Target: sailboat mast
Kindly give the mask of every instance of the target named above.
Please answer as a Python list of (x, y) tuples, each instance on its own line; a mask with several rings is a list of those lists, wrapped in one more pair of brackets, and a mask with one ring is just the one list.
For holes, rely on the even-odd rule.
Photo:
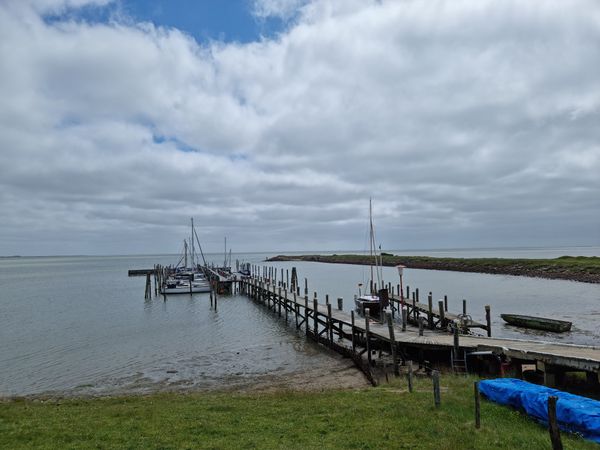
[(371, 295), (373, 295), (373, 253), (374, 238), (373, 233), (372, 209), (372, 200), (370, 197), (369, 202), (369, 213), (370, 235), (370, 287)]
[(187, 268), (188, 266), (188, 245), (186, 240), (184, 238), (184, 268)]
[(193, 268), (195, 268), (195, 254), (194, 235), (194, 229), (193, 218), (191, 218), (191, 259), (192, 259), (191, 263)]

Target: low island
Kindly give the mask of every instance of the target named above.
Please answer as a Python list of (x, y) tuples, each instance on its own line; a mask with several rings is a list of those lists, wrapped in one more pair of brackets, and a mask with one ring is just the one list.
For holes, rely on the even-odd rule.
[[(382, 266), (390, 266), (403, 265), (408, 268), (483, 273), (535, 277), (553, 279), (562, 279), (590, 283), (600, 283), (600, 257), (567, 256), (551, 259), (523, 259), (501, 258), (446, 258), (422, 256), (400, 256), (382, 252), (381, 260)], [(279, 255), (268, 259), (267, 261), (305, 261), (346, 264), (369, 265), (374, 261), (369, 255), (347, 254), (335, 254), (331, 255), (295, 255), (291, 256)]]

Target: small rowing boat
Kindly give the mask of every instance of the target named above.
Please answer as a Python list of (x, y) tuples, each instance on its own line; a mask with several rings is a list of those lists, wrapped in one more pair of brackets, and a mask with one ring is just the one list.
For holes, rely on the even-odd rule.
[(510, 325), (526, 328), (555, 332), (565, 332), (571, 330), (572, 322), (554, 319), (530, 316), (510, 314), (501, 314), (501, 318)]

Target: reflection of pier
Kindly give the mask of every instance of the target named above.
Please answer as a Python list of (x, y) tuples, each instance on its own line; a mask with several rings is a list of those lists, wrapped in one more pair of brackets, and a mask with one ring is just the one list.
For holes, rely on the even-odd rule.
[[(289, 287), (287, 283), (256, 275), (239, 281), (241, 291), (257, 302), (289, 320), (299, 329), (304, 328), (307, 336), (353, 359), (374, 384), (373, 367), (383, 364), (392, 367), (395, 373), (399, 373), (402, 366), (418, 361), (420, 366), (430, 370), (432, 364), (451, 363), (456, 370), (510, 372), (517, 376), (523, 376), (525, 371), (533, 369), (549, 385), (559, 383), (566, 372), (577, 371), (586, 373), (588, 381), (597, 384), (600, 371), (600, 349), (596, 347), (510, 339), (503, 339), (459, 334), (462, 330), (454, 321), (465, 317), (448, 313), (440, 301), (438, 311), (434, 313), (431, 299), (426, 306), (416, 301), (406, 302), (404, 312), (394, 319), (391, 312), (387, 312), (383, 321), (361, 317), (353, 311), (349, 314), (342, 310), (343, 300), (339, 298), (335, 309), (326, 295), (325, 303), (319, 302), (315, 291), (313, 298), (309, 299), (306, 279), (303, 297), (296, 282)], [(488, 325), (471, 322), (467, 328), (478, 327), (486, 329), (489, 336), (489, 309), (485, 309), (488, 314)], [(397, 306), (399, 299), (391, 295), (391, 304)], [(419, 323), (418, 329), (410, 323)]]

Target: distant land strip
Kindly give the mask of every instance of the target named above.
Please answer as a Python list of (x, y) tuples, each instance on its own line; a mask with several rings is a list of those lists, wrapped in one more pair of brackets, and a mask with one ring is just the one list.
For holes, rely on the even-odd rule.
[[(387, 266), (405, 265), (407, 268), (496, 274), (555, 279), (562, 279), (580, 282), (593, 283), (600, 283), (600, 257), (567, 256), (551, 259), (521, 259), (499, 258), (444, 258), (421, 256), (399, 256), (386, 253), (382, 253), (382, 265)], [(292, 256), (280, 255), (266, 259), (268, 261), (304, 261), (345, 264), (370, 265), (373, 259), (367, 255), (345, 254), (333, 255), (299, 255)]]

